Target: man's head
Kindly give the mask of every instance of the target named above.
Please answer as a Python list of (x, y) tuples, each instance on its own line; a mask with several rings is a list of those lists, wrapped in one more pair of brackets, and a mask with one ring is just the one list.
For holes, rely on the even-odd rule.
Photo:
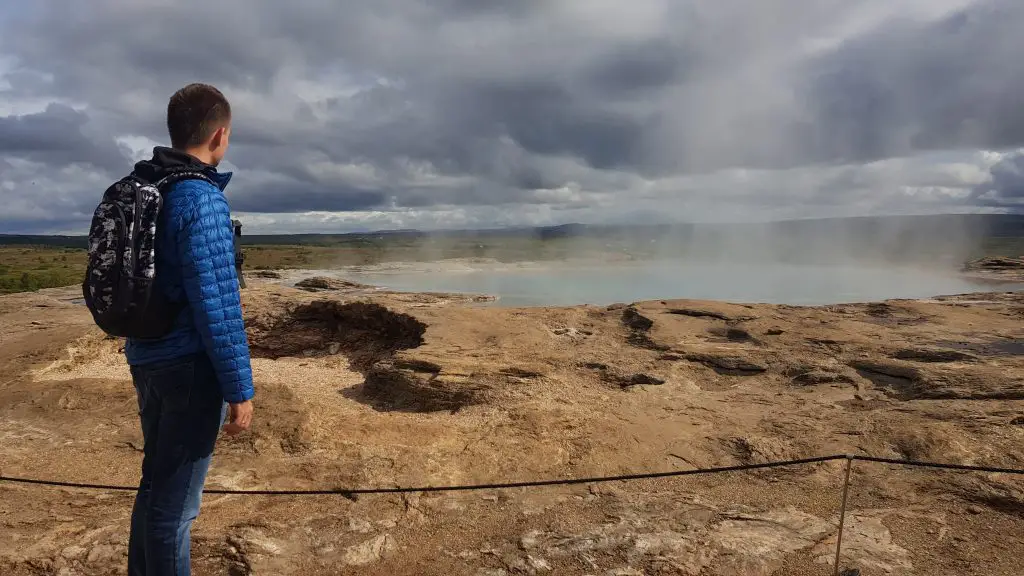
[(220, 163), (228, 147), (231, 124), (231, 111), (229, 103), (220, 91), (212, 86), (200, 83), (193, 83), (182, 88), (172, 95), (168, 103), (167, 116), (167, 124), (172, 147), (186, 152), (211, 165), (216, 166)]

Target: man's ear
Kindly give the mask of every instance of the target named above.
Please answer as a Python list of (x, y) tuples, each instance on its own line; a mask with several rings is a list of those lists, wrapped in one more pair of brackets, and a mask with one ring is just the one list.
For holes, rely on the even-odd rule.
[(210, 142), (209, 147), (212, 151), (220, 148), (225, 140), (227, 136), (228, 126), (222, 126), (216, 130), (212, 136)]

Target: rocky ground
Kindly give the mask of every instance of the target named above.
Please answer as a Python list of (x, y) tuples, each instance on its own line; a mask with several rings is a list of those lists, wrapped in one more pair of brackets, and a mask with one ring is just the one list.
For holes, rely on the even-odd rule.
[(981, 279), (992, 282), (1018, 283), (1024, 281), (1024, 256), (1019, 257), (984, 257), (967, 263), (963, 269), (967, 276)]
[[(842, 453), (1024, 468), (1024, 293), (1001, 293), (813, 308), (678, 301), (547, 309), (481, 307), (470, 297), (387, 293), (356, 285), (317, 280), (292, 289), (252, 275), (243, 296), (258, 391), (254, 430), (219, 443), (208, 487), (243, 489), (386, 487), (500, 482), (680, 470)], [(373, 496), (207, 496), (193, 534), (196, 575), (655, 575), (831, 575), (844, 464), (843, 460), (784, 469), (562, 487)], [(71, 289), (0, 297), (0, 475), (131, 485), (137, 480), (141, 444), (134, 395), (117, 340), (103, 338)], [(1019, 574), (1024, 548), (1024, 479), (1004, 474), (932, 471), (857, 462), (853, 468), (841, 566), (849, 574)], [(123, 575), (131, 495), (0, 483), (0, 575)]]

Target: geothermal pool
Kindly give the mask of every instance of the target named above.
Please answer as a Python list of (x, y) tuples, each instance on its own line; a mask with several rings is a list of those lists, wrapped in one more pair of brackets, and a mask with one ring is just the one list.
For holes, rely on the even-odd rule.
[(452, 292), (496, 295), (500, 306), (557, 306), (581, 304), (607, 305), (612, 303), (664, 299), (705, 299), (737, 302), (812, 305), (872, 301), (899, 298), (922, 298), (963, 293), (1022, 290), (1024, 285), (993, 284), (960, 276), (954, 272), (940, 272), (898, 267), (875, 267), (859, 265), (737, 264), (711, 264), (674, 261), (621, 263), (527, 263), (517, 264), (444, 262), (349, 269), (332, 274), (350, 280), (398, 291), (419, 292)]

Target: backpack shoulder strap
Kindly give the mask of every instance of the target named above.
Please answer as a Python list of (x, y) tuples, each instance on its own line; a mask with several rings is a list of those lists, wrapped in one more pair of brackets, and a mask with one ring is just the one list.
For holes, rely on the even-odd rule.
[(153, 184), (162, 194), (172, 185), (183, 180), (192, 179), (198, 179), (203, 180), (212, 185), (216, 186), (216, 183), (208, 176), (202, 172), (196, 171), (183, 170), (174, 172), (166, 176)]

